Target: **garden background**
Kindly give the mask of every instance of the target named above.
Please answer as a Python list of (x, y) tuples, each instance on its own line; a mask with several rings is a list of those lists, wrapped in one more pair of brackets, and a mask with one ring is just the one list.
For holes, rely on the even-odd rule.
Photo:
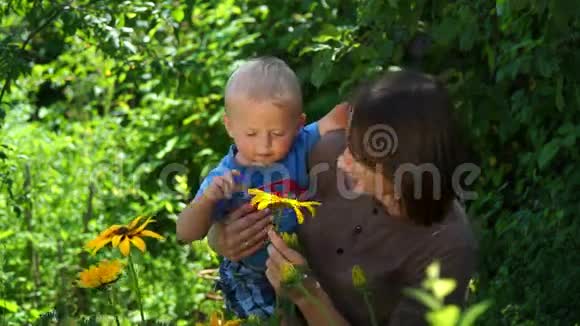
[[(105, 314), (110, 310), (106, 298), (74, 285), (79, 270), (97, 262), (81, 247), (110, 224), (125, 224), (138, 215), (154, 216), (157, 222), (148, 227), (166, 237), (165, 241), (148, 241), (148, 252), (137, 259), (147, 319), (175, 323), (199, 320), (220, 306), (214, 295), (211, 271), (218, 261), (204, 242), (182, 247), (175, 239), (176, 216), (193, 194), (202, 175), (223, 155), (229, 142), (221, 124), (224, 83), (237, 61), (257, 55), (275, 55), (287, 61), (297, 72), (304, 88), (306, 112), (314, 120), (350, 94), (356, 84), (395, 66), (425, 70), (446, 81), (454, 97), (457, 112), (465, 125), (481, 174), (474, 184), (479, 198), (467, 203), (480, 243), (480, 265), (472, 287), (472, 302), (489, 299), (494, 303), (480, 319), (481, 325), (571, 325), (580, 322), (580, 244), (578, 142), (580, 135), (580, 10), (574, 0), (427, 0), (223, 1), (1, 0), (0, 13), (0, 322), (17, 325), (31, 322), (52, 311), (75, 316)], [(118, 287), (131, 319), (138, 320), (138, 308), (125, 278)]]

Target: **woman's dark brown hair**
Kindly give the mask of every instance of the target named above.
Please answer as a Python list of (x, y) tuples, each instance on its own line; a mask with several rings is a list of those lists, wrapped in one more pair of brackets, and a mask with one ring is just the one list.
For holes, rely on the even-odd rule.
[(429, 75), (411, 71), (399, 71), (388, 73), (378, 80), (360, 89), (352, 102), (353, 110), (348, 133), (348, 146), (354, 157), (370, 168), (375, 169), (379, 163), (385, 177), (394, 184), (409, 218), (419, 224), (428, 225), (442, 220), (455, 196), (452, 181), (452, 177), (458, 166), (466, 161), (466, 155), (452, 116), (452, 103), (445, 87)]

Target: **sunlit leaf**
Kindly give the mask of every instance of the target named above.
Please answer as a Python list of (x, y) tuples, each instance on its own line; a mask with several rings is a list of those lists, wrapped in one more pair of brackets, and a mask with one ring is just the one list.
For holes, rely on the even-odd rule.
[(426, 316), (427, 320), (429, 321), (430, 325), (445, 326), (455, 326), (459, 320), (460, 314), (460, 309), (456, 306), (448, 305), (439, 310), (435, 311), (428, 312)]

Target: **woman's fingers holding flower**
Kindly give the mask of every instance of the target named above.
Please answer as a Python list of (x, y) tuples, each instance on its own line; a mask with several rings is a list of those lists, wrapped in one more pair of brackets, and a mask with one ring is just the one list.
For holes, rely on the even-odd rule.
[(229, 214), (225, 221), (226, 223), (230, 224), (237, 220), (247, 216), (249, 214), (255, 211), (255, 209), (252, 205), (248, 204), (247, 205), (243, 205)]
[[(302, 255), (294, 250), (293, 250), (287, 246), (281, 237), (272, 230), (268, 231), (268, 235), (272, 244), (273, 248), (271, 249), (277, 249), (272, 251), (275, 255), (278, 254), (285, 260), (295, 265), (305, 265), (306, 261)], [(272, 257), (272, 255), (269, 256)]]
[(262, 225), (260, 228), (250, 239), (242, 243), (241, 250), (236, 256), (234, 256), (232, 260), (237, 261), (250, 255), (254, 253), (265, 245), (265, 241), (267, 238), (267, 231), (270, 223), (266, 223), (266, 229), (262, 229)]
[(268, 254), (269, 256), (268, 261), (270, 262), (270, 266), (274, 267), (278, 269), (281, 265), (286, 263), (290, 263), (273, 245), (269, 245), (267, 248)]
[(259, 240), (263, 240), (267, 238), (267, 232), (271, 227), (272, 221), (271, 216), (268, 216), (269, 212), (259, 211), (246, 217), (249, 221), (243, 221), (248, 224), (238, 230), (239, 234), (239, 239), (243, 240), (241, 243), (249, 242), (252, 244)]
[(269, 212), (261, 211), (256, 211), (254, 207), (248, 204), (241, 207), (232, 212), (228, 218), (223, 222), (221, 231), (224, 242), (223, 255), (233, 261), (237, 261), (246, 257), (252, 254), (263, 246), (263, 242), (267, 237), (266, 233), (271, 222), (268, 216)]
[(280, 272), (273, 264), (270, 260), (267, 260), (267, 263), (266, 276), (269, 282), (277, 293), (280, 289)]
[[(293, 302), (297, 303), (298, 301), (303, 299), (303, 294), (296, 288), (295, 280), (291, 274), (292, 269), (296, 274), (297, 272), (293, 266), (299, 265), (285, 258), (281, 252), (273, 245), (269, 245), (268, 248), (269, 257), (266, 262), (266, 275), (270, 283), (277, 293), (280, 295), (289, 297)], [(303, 258), (294, 260), (298, 262), (304, 262)], [(282, 287), (282, 283), (286, 285), (286, 287)], [(289, 247), (288, 250), (293, 251)]]

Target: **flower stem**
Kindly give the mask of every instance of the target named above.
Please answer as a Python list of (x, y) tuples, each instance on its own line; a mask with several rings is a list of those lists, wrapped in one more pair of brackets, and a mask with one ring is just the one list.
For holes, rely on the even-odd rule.
[(274, 224), (275, 230), (276, 232), (280, 232), (281, 220), (282, 220), (283, 212), (283, 208), (282, 208), (279, 207), (274, 209), (274, 215), (273, 213), (274, 219)]
[(140, 288), (139, 287), (137, 273), (136, 273), (132, 257), (129, 253), (129, 267), (133, 281), (133, 286), (135, 291), (137, 295), (137, 299), (140, 311), (140, 315), (142, 323), (144, 324), (145, 322), (142, 303), (141, 298)]
[(117, 309), (116, 302), (114, 298), (113, 291), (114, 290), (110, 289), (106, 292), (108, 292), (108, 295), (110, 303), (113, 309), (115, 321), (117, 326), (120, 326), (120, 323), (117, 314)]
[(328, 312), (320, 302), (320, 301), (313, 296), (304, 286), (305, 285), (302, 284), (298, 285), (298, 289), (302, 291), (308, 300), (316, 306), (324, 315), (328, 322), (328, 325), (335, 325), (335, 323), (328, 313)]
[(363, 291), (363, 297), (369, 311), (371, 321), (371, 325), (374, 326), (378, 326), (378, 325), (374, 311), (374, 310), (370, 301), (369, 293), (367, 291)]

